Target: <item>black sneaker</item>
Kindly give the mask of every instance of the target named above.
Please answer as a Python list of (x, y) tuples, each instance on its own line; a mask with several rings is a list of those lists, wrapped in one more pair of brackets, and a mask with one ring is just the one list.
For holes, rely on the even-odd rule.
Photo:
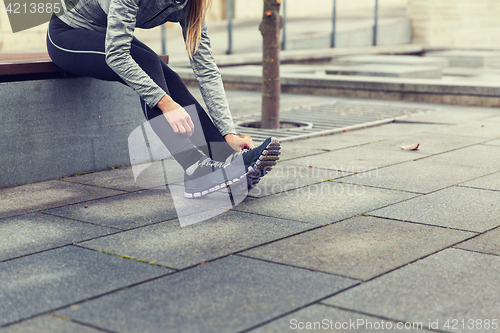
[(236, 165), (244, 164), (244, 166), (247, 171), (247, 178), (248, 190), (250, 190), (256, 186), (262, 177), (266, 175), (277, 163), (279, 159), (281, 145), (276, 138), (268, 138), (260, 145), (252, 149), (233, 153), (226, 161)]
[(184, 176), (185, 196), (187, 198), (198, 198), (213, 193), (218, 190), (226, 188), (228, 186), (245, 180), (247, 175), (247, 169), (242, 165), (214, 161), (204, 155), (197, 163), (186, 169)]

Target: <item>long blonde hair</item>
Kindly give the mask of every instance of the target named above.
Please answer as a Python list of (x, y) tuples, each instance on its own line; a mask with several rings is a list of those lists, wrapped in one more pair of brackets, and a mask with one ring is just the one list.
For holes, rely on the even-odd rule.
[(186, 43), (186, 47), (188, 54), (191, 58), (197, 52), (200, 42), (201, 35), (202, 29), (206, 14), (211, 6), (213, 0), (189, 0), (187, 6), (186, 14), (189, 18), (189, 21), (187, 29)]

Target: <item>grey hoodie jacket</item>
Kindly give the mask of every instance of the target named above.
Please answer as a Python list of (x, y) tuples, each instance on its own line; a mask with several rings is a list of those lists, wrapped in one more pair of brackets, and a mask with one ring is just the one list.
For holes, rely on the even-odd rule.
[[(188, 0), (79, 0), (74, 7), (60, 16), (61, 20), (72, 27), (102, 32), (106, 34), (105, 45), (106, 62), (129, 86), (135, 90), (150, 107), (154, 107), (166, 93), (163, 89), (158, 86), (140, 67), (133, 59), (130, 54), (130, 46), (135, 28), (152, 28), (167, 22), (180, 22), (185, 39), (186, 37), (188, 22), (185, 13)], [(223, 86), (219, 69), (216, 65), (212, 52), (206, 24), (204, 24), (198, 51), (191, 60), (191, 66), (197, 79), (203, 98), (215, 125), (223, 135), (230, 133), (236, 133)], [(67, 8), (63, 0), (63, 7)]]

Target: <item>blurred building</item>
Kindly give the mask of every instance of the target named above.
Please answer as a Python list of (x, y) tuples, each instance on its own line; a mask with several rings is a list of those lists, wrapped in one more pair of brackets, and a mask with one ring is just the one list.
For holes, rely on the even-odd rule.
[[(500, 0), (379, 0), (380, 9), (391, 7), (406, 7), (407, 16), (412, 20), (413, 43), (442, 47), (500, 47), (500, 40), (497, 36), (500, 26)], [(0, 52), (20, 52), (39, 51), (44, 48), (47, 24), (14, 34), (12, 33), (3, 1), (0, 1)], [(287, 18), (316, 17), (330, 17), (332, 13), (332, 6), (333, 0), (315, 0), (307, 2), (300, 0), (287, 0)], [(376, 0), (337, 0), (337, 12), (339, 16), (366, 16), (373, 15), (373, 7)], [(262, 1), (250, 0), (234, 0), (234, 20), (259, 20), (262, 16)], [(213, 6), (207, 18), (208, 22), (215, 22), (227, 20), (228, 14), (228, 0), (213, 0)]]
[[(47, 24), (13, 34), (11, 30), (4, 3), (0, 0), (0, 52), (21, 52), (39, 51), (44, 48)], [(301, 0), (287, 0), (287, 14), (289, 18), (314, 17), (330, 17), (332, 14), (332, 8), (333, 0), (314, 0), (310, 2), (305, 2)], [(259, 20), (262, 16), (262, 1), (250, 0), (234, 0), (234, 20)], [(337, 0), (338, 15), (348, 15), (362, 11), (367, 15), (372, 15), (373, 12), (374, 0)], [(228, 14), (228, 0), (213, 0), (212, 8), (207, 18), (208, 22), (215, 22), (227, 20)], [(404, 6), (407, 0), (380, 0), (380, 6), (393, 6), (395, 5)]]
[[(327, 17), (332, 16), (333, 0), (314, 0), (309, 2), (305, 2), (301, 0), (287, 0), (287, 14), (289, 18), (312, 17)], [(262, 12), (263, 8), (262, 1), (248, 0), (234, 0), (234, 19), (254, 19), (262, 16)], [(347, 12), (351, 14), (357, 10), (371, 10), (374, 6), (375, 0), (337, 0), (337, 8), (339, 16)], [(228, 0), (213, 0), (212, 18), (227, 19), (227, 4)], [(380, 6), (386, 6), (405, 5), (408, 0), (379, 0)]]
[(413, 43), (433, 46), (458, 47), (500, 47), (500, 41), (498, 37), (500, 29), (500, 0), (408, 0), (407, 15), (412, 20), (413, 34)]

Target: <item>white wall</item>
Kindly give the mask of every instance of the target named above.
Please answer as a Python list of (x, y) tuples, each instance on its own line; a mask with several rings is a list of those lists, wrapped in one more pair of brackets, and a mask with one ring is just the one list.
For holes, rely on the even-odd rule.
[(413, 34), (413, 43), (435, 46), (474, 47), (500, 47), (500, 0), (409, 0), (407, 12), (408, 17), (412, 20)]

